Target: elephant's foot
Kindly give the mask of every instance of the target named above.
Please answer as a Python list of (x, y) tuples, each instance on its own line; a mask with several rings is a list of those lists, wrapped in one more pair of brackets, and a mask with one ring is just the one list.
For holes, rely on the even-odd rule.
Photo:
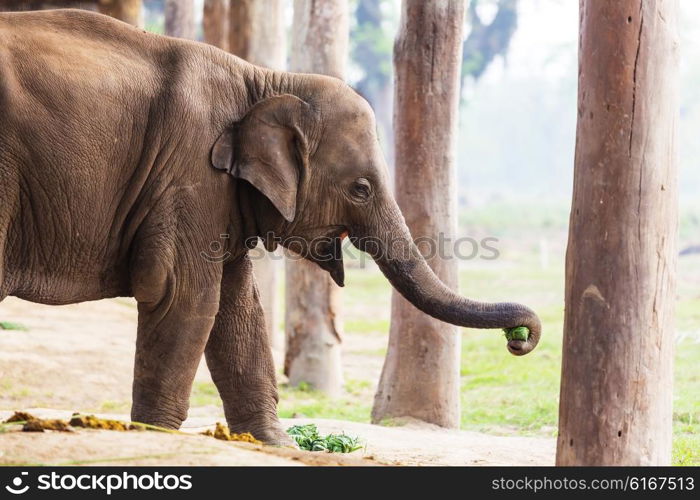
[(229, 428), (231, 432), (240, 433), (248, 432), (266, 445), (289, 447), (298, 447), (293, 439), (287, 434), (282, 425), (277, 418), (272, 419), (268, 418), (254, 418), (242, 423), (238, 422), (233, 425), (229, 424)]
[(189, 401), (183, 398), (181, 400), (171, 397), (166, 397), (162, 394), (144, 388), (138, 384), (134, 384), (134, 394), (131, 412), (131, 417), (132, 421), (164, 428), (177, 430), (187, 417)]
[(131, 418), (132, 422), (145, 424), (166, 429), (178, 430), (185, 419), (177, 415), (169, 414), (165, 412), (139, 409), (134, 408), (131, 413)]

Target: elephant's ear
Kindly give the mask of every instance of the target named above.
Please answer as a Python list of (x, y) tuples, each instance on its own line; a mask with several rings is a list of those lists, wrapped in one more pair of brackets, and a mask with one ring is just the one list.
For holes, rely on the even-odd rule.
[(302, 132), (302, 125), (313, 119), (313, 113), (309, 104), (292, 95), (281, 95), (266, 99), (254, 105), (241, 121), (233, 129), (225, 131), (219, 138), (212, 149), (211, 159), (213, 167), (226, 171), (233, 176), (247, 181), (268, 198), (287, 221), (292, 222), (295, 218), (297, 192), (302, 170), (308, 165), (308, 148), (305, 136)]

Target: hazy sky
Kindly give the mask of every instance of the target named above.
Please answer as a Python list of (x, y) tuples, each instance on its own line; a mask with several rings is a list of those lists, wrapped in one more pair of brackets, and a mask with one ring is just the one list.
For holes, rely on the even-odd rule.
[[(475, 89), (467, 89), (471, 104), (462, 120), (463, 124), (475, 123), (462, 139), (465, 143), (463, 158), (475, 159), (492, 170), (502, 169), (503, 179), (510, 178), (512, 169), (507, 163), (513, 160), (506, 155), (499, 156), (495, 146), (480, 152), (479, 146), (491, 137), (505, 138), (498, 133), (508, 124), (491, 124), (489, 119), (494, 113), (502, 115), (505, 110), (498, 108), (499, 99), (487, 99), (499, 88), (508, 87), (507, 95), (500, 94), (501, 101), (507, 99), (509, 94), (514, 97), (509, 101), (514, 113), (512, 119), (520, 107), (533, 112), (528, 106), (530, 102), (545, 98), (548, 93), (557, 92), (557, 85), (566, 92), (560, 107), (562, 121), (552, 124), (559, 129), (566, 128), (566, 134), (554, 135), (553, 131), (534, 126), (513, 128), (509, 137), (531, 144), (528, 150), (524, 145), (521, 153), (530, 161), (536, 161), (537, 155), (547, 148), (542, 139), (556, 140), (560, 159), (557, 165), (551, 164), (549, 172), (557, 172), (561, 180), (560, 185), (568, 186), (575, 138), (575, 122), (578, 26), (578, 0), (519, 0), (518, 27), (511, 43), (506, 61), (496, 60), (489, 68)], [(679, 142), (681, 165), (681, 195), (696, 200), (700, 179), (698, 168), (700, 146), (695, 129), (700, 123), (700, 0), (680, 0), (679, 32), (680, 36), (681, 74), (680, 84), (681, 116)], [(536, 172), (528, 172), (528, 185), (537, 186), (544, 190), (551, 189)], [(490, 180), (481, 172), (469, 172), (474, 186), (486, 185)], [(522, 83), (535, 81), (543, 86), (541, 92), (529, 93)], [(478, 136), (471, 143), (469, 134)], [(528, 164), (523, 170), (531, 168)]]
[[(506, 70), (515, 74), (531, 74), (534, 68), (545, 71), (547, 75), (556, 78), (562, 76), (562, 72), (571, 70), (570, 64), (559, 64), (551, 59), (551, 47), (561, 47), (566, 52), (575, 51), (578, 34), (578, 2), (574, 0), (520, 0), (519, 6), (518, 28), (515, 33), (509, 51)], [(499, 78), (504, 69), (502, 64), (494, 64), (491, 73), (486, 78)]]
[[(518, 27), (510, 47), (506, 70), (515, 74), (528, 74), (532, 72), (533, 67), (544, 70), (553, 77), (560, 76), (560, 72), (570, 70), (567, 66), (557, 65), (555, 61), (550, 60), (551, 55), (549, 50), (542, 50), (542, 47), (553, 47), (557, 46), (568, 47), (575, 51), (578, 37), (578, 0), (520, 0)], [(681, 41), (681, 65), (686, 58), (697, 57), (700, 52), (700, 0), (680, 0), (681, 13), (679, 22)], [(502, 64), (495, 64), (489, 71), (487, 78), (499, 78), (504, 69)]]

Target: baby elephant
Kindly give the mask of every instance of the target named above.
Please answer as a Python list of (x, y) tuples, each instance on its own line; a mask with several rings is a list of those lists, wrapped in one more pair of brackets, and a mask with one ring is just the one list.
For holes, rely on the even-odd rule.
[[(529, 335), (510, 338), (508, 349), (517, 356), (533, 349), (540, 335), (540, 321), (530, 309), (514, 303), (479, 303), (458, 296), (437, 279), (416, 248), (392, 195), (372, 113), (368, 103), (337, 78), (265, 70), (208, 45), (149, 34), (107, 17), (81, 11), (56, 11), (0, 14), (0, 300), (10, 295), (42, 304), (64, 304), (123, 296), (134, 297), (138, 303), (138, 330), (134, 373), (132, 418), (136, 421), (177, 429), (187, 415), (191, 384), (203, 353), (224, 403), (227, 422), (234, 432), (248, 431), (267, 443), (284, 444), (290, 442), (278, 420), (276, 381), (261, 308), (247, 253), (259, 236), (272, 251), (279, 242), (327, 270), (338, 284), (343, 285), (342, 238), (347, 235), (356, 247), (371, 254), (392, 285), (420, 310), (446, 322), (476, 328), (528, 327)], [(206, 254), (213, 242), (220, 242), (225, 259), (213, 259)]]

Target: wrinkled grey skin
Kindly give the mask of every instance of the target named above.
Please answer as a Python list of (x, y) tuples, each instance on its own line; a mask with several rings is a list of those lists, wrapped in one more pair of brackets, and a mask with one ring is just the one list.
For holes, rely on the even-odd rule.
[[(535, 313), (522, 305), (477, 303), (454, 294), (436, 278), (416, 249), (391, 193), (371, 108), (343, 82), (327, 77), (267, 71), (206, 45), (149, 34), (106, 17), (80, 11), (0, 14), (0, 300), (9, 295), (44, 304), (63, 304), (130, 295), (138, 301), (138, 331), (134, 375), (132, 419), (176, 429), (186, 417), (192, 380), (203, 353), (222, 397), (229, 426), (236, 432), (249, 431), (267, 443), (289, 443), (276, 415), (277, 394), (274, 370), (245, 241), (258, 236), (299, 237), (292, 249), (303, 253), (309, 241), (320, 236), (331, 237), (326, 249), (335, 258), (316, 262), (342, 284), (342, 260), (336, 248), (346, 231), (355, 245), (371, 253), (392, 284), (418, 308), (446, 322), (479, 328), (530, 327), (529, 341), (511, 341), (508, 346), (513, 354), (526, 354), (537, 344), (541, 326)], [(204, 258), (214, 241), (222, 243), (226, 260)], [(386, 242), (399, 240), (402, 253)]]

